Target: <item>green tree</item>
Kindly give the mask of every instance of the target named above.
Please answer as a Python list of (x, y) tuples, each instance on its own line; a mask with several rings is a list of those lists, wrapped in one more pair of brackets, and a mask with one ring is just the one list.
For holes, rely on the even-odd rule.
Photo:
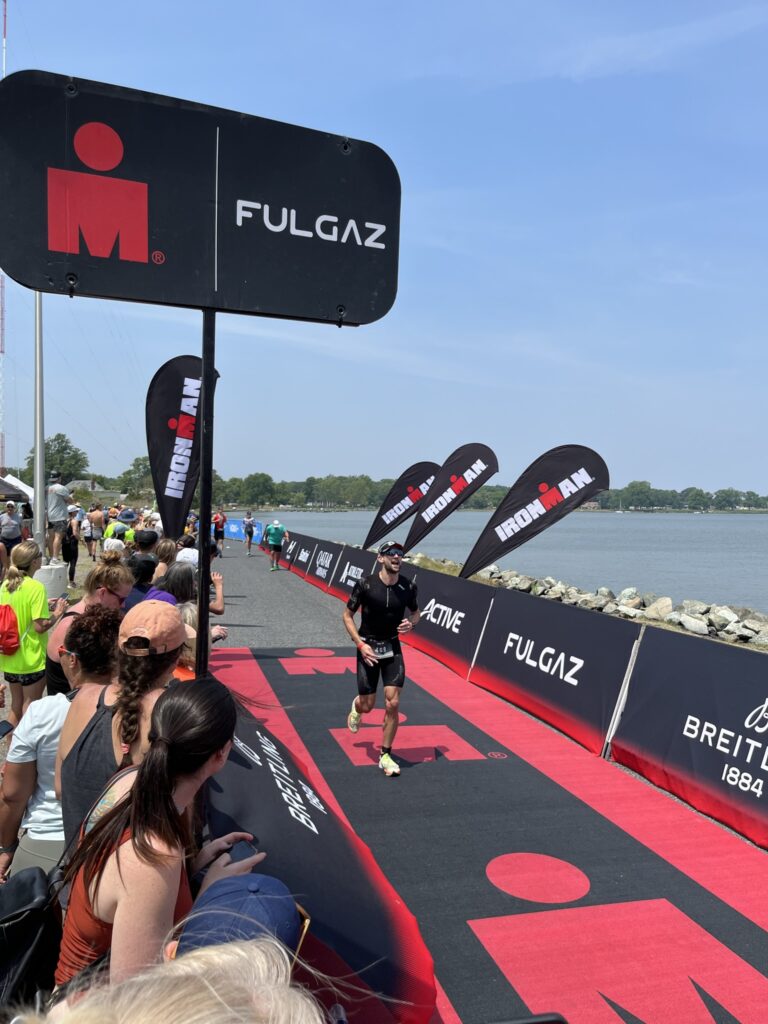
[(130, 467), (117, 478), (117, 486), (120, 491), (129, 495), (138, 496), (147, 491), (153, 491), (153, 485), (149, 459), (146, 455), (134, 459)]
[(712, 503), (715, 508), (721, 510), (733, 509), (742, 504), (742, 493), (734, 488), (724, 488), (715, 492), (712, 499)]
[(649, 481), (632, 481), (622, 490), (622, 496), (624, 508), (649, 508), (653, 507), (652, 489)]
[[(48, 478), (52, 470), (58, 470), (61, 474), (63, 483), (67, 484), (73, 480), (86, 478), (88, 474), (89, 459), (86, 453), (73, 445), (69, 438), (64, 433), (59, 433), (45, 440), (44, 448), (45, 477)], [(26, 473), (31, 479), (34, 472), (34, 448), (32, 448), (26, 459)]]
[(684, 507), (694, 510), (700, 510), (709, 509), (711, 502), (711, 495), (699, 488), (693, 487), (689, 487), (684, 489), (679, 493)]

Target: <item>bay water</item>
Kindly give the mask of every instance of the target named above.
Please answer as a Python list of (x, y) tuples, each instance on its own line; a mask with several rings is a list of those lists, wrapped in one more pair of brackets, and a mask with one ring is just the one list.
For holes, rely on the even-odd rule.
[[(688, 597), (712, 603), (745, 606), (768, 614), (768, 514), (660, 514), (597, 512), (575, 512), (497, 562), (501, 569), (512, 569), (536, 577), (550, 576), (588, 591), (607, 585), (616, 593), (628, 586), (672, 598), (676, 603)], [(362, 544), (375, 515), (370, 511), (330, 512), (284, 512), (280, 518), (288, 530), (338, 542)], [(488, 511), (457, 511), (417, 545), (415, 549), (433, 557), (463, 562), (490, 516)], [(391, 533), (394, 538), (404, 542), (411, 521)]]

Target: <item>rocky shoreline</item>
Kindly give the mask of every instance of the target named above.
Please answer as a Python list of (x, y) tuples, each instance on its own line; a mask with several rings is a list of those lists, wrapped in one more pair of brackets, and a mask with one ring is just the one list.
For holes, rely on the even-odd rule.
[[(539, 579), (510, 570), (503, 571), (493, 565), (470, 578), (488, 585), (521, 591), (539, 597), (601, 613), (717, 639), (725, 642), (743, 644), (755, 650), (768, 652), (768, 615), (748, 608), (714, 604), (688, 598), (676, 606), (670, 597), (640, 592), (637, 588), (629, 587), (616, 594), (606, 586), (593, 591), (585, 591), (549, 576)], [(461, 566), (446, 559), (436, 560), (420, 553), (406, 556), (405, 560), (415, 566), (457, 576)]]

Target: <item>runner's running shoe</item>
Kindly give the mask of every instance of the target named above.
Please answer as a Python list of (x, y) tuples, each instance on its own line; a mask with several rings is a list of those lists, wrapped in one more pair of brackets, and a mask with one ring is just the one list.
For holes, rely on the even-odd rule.
[(398, 775), (400, 774), (400, 766), (388, 753), (382, 753), (379, 760), (379, 766), (388, 777)]
[(356, 734), (358, 732), (362, 716), (356, 709), (356, 700), (353, 702), (351, 710), (348, 716), (347, 723), (349, 731)]

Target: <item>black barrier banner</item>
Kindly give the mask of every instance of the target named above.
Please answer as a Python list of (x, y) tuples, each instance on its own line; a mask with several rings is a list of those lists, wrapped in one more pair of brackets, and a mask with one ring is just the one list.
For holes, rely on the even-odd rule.
[(599, 492), (609, 487), (608, 469), (602, 458), (590, 448), (577, 445), (565, 445), (550, 450), (533, 462), (510, 489), (484, 529), (461, 570), (460, 575), (466, 578), (481, 570), (555, 523)]
[(479, 488), (485, 484), (499, 470), (495, 453), (488, 446), (478, 443), (470, 443), (459, 448), (451, 454), (439, 470), (427, 493), (421, 501), (404, 546), (405, 552), (410, 550)]
[(430, 655), (460, 675), (467, 676), (495, 591), (491, 587), (470, 583), (442, 573), (420, 569), (417, 576), (418, 598), (421, 617), (415, 629), (403, 637), (405, 642)]
[(321, 800), (305, 772), (284, 743), (246, 711), (239, 712), (236, 735), (228, 761), (207, 786), (207, 819), (211, 834), (218, 836), (234, 831), (251, 832), (258, 847), (268, 851), (271, 867), (264, 863), (266, 873), (275, 872), (311, 917), (310, 940), (301, 951), (309, 961), (316, 950), (321, 970), (328, 967), (328, 956), (340, 976), (359, 975), (360, 983), (377, 996), (380, 992), (391, 1002), (378, 1006), (358, 991), (354, 997), (339, 996), (349, 1008), (350, 1020), (423, 1024), (430, 1017), (434, 1002), (433, 965), (416, 923), (386, 879), (368, 849), (344, 822)]
[(469, 681), (497, 694), (553, 725), (595, 753), (601, 753), (634, 645), (641, 628), (633, 623), (514, 591), (499, 589), (494, 592), (494, 602)]
[(337, 568), (330, 585), (329, 590), (334, 596), (346, 602), (349, 598), (356, 582), (372, 573), (377, 561), (376, 555), (360, 548), (345, 546), (338, 561)]
[(768, 659), (764, 654), (652, 627), (645, 632), (632, 675), (627, 702), (611, 745), (612, 757), (708, 815), (718, 819), (764, 848), (768, 846)]
[(197, 418), (201, 387), (202, 361), (198, 356), (178, 356), (162, 365), (150, 382), (146, 402), (146, 429), (148, 453), (157, 503), (165, 535), (173, 539), (181, 537), (199, 476), (200, 464), (200, 447), (197, 431)]
[(305, 578), (311, 564), (312, 557), (317, 546), (317, 539), (301, 535), (297, 536), (298, 543), (293, 555), (293, 559), (291, 565), (291, 569), (299, 575)]
[(319, 539), (306, 576), (307, 581), (323, 589), (327, 589), (333, 577), (339, 559), (343, 550), (343, 545)]
[(384, 499), (362, 547), (367, 548), (371, 547), (388, 534), (397, 526), (404, 522), (416, 513), (418, 504), (427, 492), (440, 468), (435, 462), (419, 462), (408, 468), (393, 485)]
[(280, 558), (280, 563), (290, 569), (298, 550), (300, 535), (295, 534), (291, 534), (290, 540), (284, 543)]
[(369, 143), (174, 98), (40, 71), (22, 71), (3, 79), (0, 90), (0, 266), (18, 282), (36, 290), (355, 325), (376, 321), (392, 307), (397, 290), (400, 184), (395, 165), (381, 149)]

